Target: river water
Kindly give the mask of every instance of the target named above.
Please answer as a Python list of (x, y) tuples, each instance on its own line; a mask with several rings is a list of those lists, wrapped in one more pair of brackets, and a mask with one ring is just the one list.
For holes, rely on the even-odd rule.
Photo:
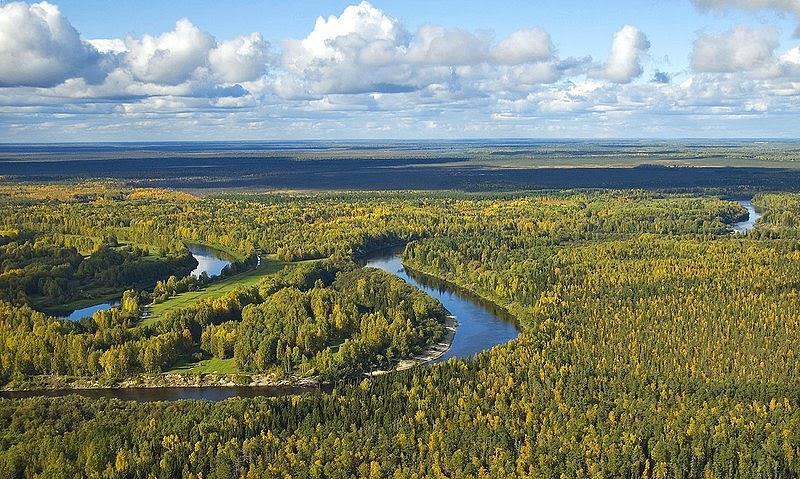
[[(380, 269), (395, 275), (439, 300), (450, 313), (456, 317), (458, 325), (451, 347), (437, 362), (453, 357), (470, 357), (481, 351), (512, 340), (520, 333), (513, 319), (504, 310), (461, 289), (432, 277), (410, 271), (403, 266), (400, 258), (402, 247), (380, 251), (366, 258), (363, 266)], [(56, 397), (74, 393), (93, 398), (111, 398), (140, 401), (166, 401), (186, 399), (197, 399), (217, 401), (233, 397), (278, 396), (290, 394), (311, 393), (319, 390), (310, 388), (284, 387), (206, 387), (198, 388), (176, 387), (159, 388), (134, 388), (112, 389), (25, 391), (1, 392), (0, 397), (18, 398), (36, 396)], [(200, 264), (191, 274), (200, 275), (204, 270), (210, 276), (217, 276), (230, 261), (226, 255), (206, 246), (193, 244), (187, 246)], [(748, 210), (750, 216), (746, 219), (731, 226), (738, 235), (754, 229), (756, 222), (762, 215), (755, 210), (751, 200), (739, 200), (740, 204)], [(72, 312), (66, 319), (77, 320), (98, 310), (117, 306), (117, 302), (97, 305)]]
[(749, 215), (748, 219), (740, 222), (734, 223), (732, 227), (737, 234), (743, 234), (753, 229), (757, 221), (762, 215), (761, 213), (757, 212), (751, 200), (741, 200), (737, 201), (748, 210)]
[(120, 305), (120, 301), (114, 300), (115, 301), (100, 303), (84, 308), (72, 311), (72, 312), (63, 316), (59, 316), (59, 319), (66, 319), (72, 321), (78, 321), (85, 317), (91, 317), (95, 312), (112, 308)]
[(511, 316), (495, 305), (454, 286), (427, 275), (418, 274), (403, 267), (400, 256), (402, 248), (377, 252), (365, 261), (365, 266), (380, 269), (399, 277), (440, 301), (449, 312), (456, 317), (458, 325), (451, 347), (438, 361), (442, 361), (452, 357), (470, 357), (481, 351), (506, 342), (517, 337), (519, 330)]
[(233, 397), (275, 397), (289, 395), (322, 393), (325, 389), (284, 386), (252, 387), (242, 386), (228, 386), (224, 387), (182, 387), (95, 389), (65, 390), (0, 391), (0, 398), (18, 399), (32, 397), (62, 397), (67, 395), (74, 394), (94, 399), (105, 398), (111, 398), (129, 401), (146, 402), (184, 400), (200, 400), (219, 401)]
[(219, 276), (224, 268), (232, 263), (232, 258), (226, 254), (222, 252), (206, 246), (198, 244), (187, 244), (187, 249), (191, 252), (193, 257), (198, 261), (198, 266), (190, 273), (197, 278), (204, 272), (210, 277)]
[[(366, 258), (363, 266), (381, 269), (397, 276), (439, 300), (449, 312), (457, 318), (458, 326), (451, 347), (437, 362), (453, 357), (471, 357), (477, 353), (516, 338), (520, 331), (510, 316), (500, 308), (450, 284), (439, 281), (435, 278), (408, 270), (401, 264), (402, 247), (380, 251)], [(36, 396), (56, 397), (74, 393), (93, 398), (111, 398), (140, 401), (166, 401), (186, 399), (196, 399), (218, 401), (233, 397), (280, 396), (289, 394), (312, 393), (318, 389), (291, 387), (206, 387), (198, 388), (176, 387), (159, 388), (140, 388), (1, 392), (0, 397), (18, 398)], [(230, 262), (225, 255), (205, 246), (192, 244), (187, 246), (200, 264), (191, 274), (199, 275), (205, 270), (209, 276), (219, 275), (223, 268)], [(762, 215), (756, 211), (751, 200), (739, 200), (740, 204), (748, 210), (749, 216), (747, 220), (735, 223), (732, 227), (737, 234), (742, 234), (754, 228), (756, 222)], [(105, 303), (73, 312), (66, 318), (76, 320), (97, 310), (112, 307), (119, 303)]]

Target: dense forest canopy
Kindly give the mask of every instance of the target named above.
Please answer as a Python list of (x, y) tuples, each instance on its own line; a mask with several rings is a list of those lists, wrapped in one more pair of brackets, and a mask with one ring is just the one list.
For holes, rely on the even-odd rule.
[[(166, 370), (180, 355), (197, 354), (234, 360), (241, 371), (319, 375), (327, 379), (355, 376), (418, 350), (441, 336), (442, 306), (389, 274), (357, 266), (355, 260), (371, 249), (405, 242), (404, 262), (415, 269), (455, 283), (508, 309), (523, 327), (519, 339), (468, 358), (368, 379), (338, 383), (331, 393), (288, 397), (142, 404), (80, 398), (0, 400), (0, 476), (5, 477), (481, 477), (784, 478), (800, 476), (800, 332), (800, 240), (800, 197), (787, 193), (759, 194), (753, 201), (765, 213), (754, 232), (733, 235), (729, 225), (748, 216), (739, 204), (712, 196), (634, 191), (584, 191), (483, 194), (405, 192), (226, 196), (201, 198), (169, 191), (128, 189), (112, 183), (78, 186), (13, 186), (0, 190), (0, 226), (5, 247), (28, 237), (44, 243), (42, 269), (57, 269), (84, 251), (77, 238), (115, 238), (120, 244), (143, 245), (178, 253), (184, 240), (217, 245), (244, 257), (255, 251), (298, 262), (254, 285), (180, 308), (147, 325), (136, 318), (152, 290), (132, 287), (119, 308), (79, 323), (56, 320), (34, 310), (25, 297), (0, 302), (0, 369), (4, 383), (37, 374), (95, 375), (110, 380), (132, 374)], [(103, 241), (92, 250), (113, 249)]]

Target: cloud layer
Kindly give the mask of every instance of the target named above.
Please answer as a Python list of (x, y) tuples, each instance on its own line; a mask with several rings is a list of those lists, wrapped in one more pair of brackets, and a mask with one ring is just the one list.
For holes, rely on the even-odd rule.
[[(697, 33), (687, 54), (689, 69), (670, 69), (668, 61), (650, 56), (653, 46), (646, 32), (629, 23), (602, 39), (609, 46), (606, 58), (561, 56), (558, 44), (544, 26), (530, 25), (498, 38), (492, 33), (426, 23), (412, 30), (390, 14), (365, 1), (326, 17), (319, 17), (305, 36), (269, 44), (260, 31), (220, 40), (186, 18), (178, 19), (171, 30), (121, 38), (85, 39), (54, 4), (0, 3), (0, 139), (29, 138), (47, 140), (49, 135), (127, 135), (140, 131), (172, 138), (221, 131), (238, 136), (341, 136), (417, 136), (423, 131), (432, 136), (555, 135), (582, 136), (619, 135), (635, 124), (638, 132), (660, 132), (671, 118), (683, 118), (688, 133), (697, 133), (688, 124), (709, 125), (708, 118), (745, 122), (773, 115), (800, 114), (800, 45), (782, 49), (780, 32), (776, 27), (732, 25), (727, 30)], [(770, 10), (800, 17), (800, 0), (692, 0), (701, 10)], [(682, 133), (670, 123), (674, 135)]]
[[(703, 9), (723, 11), (737, 9), (739, 10), (752, 11), (764, 10), (790, 14), (800, 23), (800, 0), (692, 0), (694, 4)], [(800, 25), (795, 32), (795, 36), (800, 36)]]

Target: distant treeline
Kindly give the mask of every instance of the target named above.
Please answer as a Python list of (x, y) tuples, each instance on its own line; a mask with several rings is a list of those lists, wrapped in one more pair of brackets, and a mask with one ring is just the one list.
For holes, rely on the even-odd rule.
[(588, 148), (583, 155), (568, 154), (560, 149), (543, 147), (533, 150), (506, 148), (475, 148), (458, 154), (446, 149), (421, 152), (404, 150), (335, 152), (327, 154), (323, 151), (299, 153), (293, 151), (234, 155), (225, 152), (209, 153), (168, 151), (158, 156), (136, 154), (131, 157), (120, 156), (117, 152), (97, 154), (95, 160), (57, 152), (0, 162), (0, 176), (14, 181), (53, 182), (103, 177), (145, 186), (194, 189), (229, 188), (319, 190), (437, 190), (456, 189), (474, 191), (586, 188), (696, 189), (709, 188), (749, 191), (777, 190), (796, 191), (800, 188), (800, 148), (783, 145), (784, 150), (774, 147), (760, 151), (741, 147), (692, 149), (650, 148)]

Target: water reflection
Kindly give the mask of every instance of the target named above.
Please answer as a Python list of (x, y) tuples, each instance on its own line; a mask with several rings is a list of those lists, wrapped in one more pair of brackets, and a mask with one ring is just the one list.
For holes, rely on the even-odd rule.
[(440, 301), (448, 311), (456, 317), (458, 324), (454, 339), (449, 351), (438, 360), (441, 361), (451, 357), (470, 357), (481, 351), (506, 342), (517, 337), (519, 331), (512, 317), (501, 308), (461, 289), (432, 277), (410, 271), (403, 266), (400, 257), (402, 247), (379, 252), (371, 256), (364, 261), (365, 266), (381, 269), (399, 277)]
[(187, 248), (198, 262), (198, 266), (190, 273), (197, 278), (204, 272), (210, 277), (219, 276), (224, 268), (232, 263), (233, 258), (223, 252), (214, 249), (201, 244), (187, 244)]
[(177, 387), (143, 388), (91, 389), (59, 390), (1, 391), (0, 398), (18, 399), (33, 397), (61, 397), (74, 394), (94, 399), (103, 398), (110, 398), (128, 401), (146, 402), (184, 400), (198, 400), (219, 401), (234, 397), (273, 397), (304, 394), (316, 394), (328, 391), (330, 387), (315, 388), (311, 387), (275, 386), (264, 387), (234, 386), (226, 386), (222, 387)]
[(120, 305), (120, 301), (114, 299), (114, 301), (97, 304), (67, 313), (66, 313), (58, 318), (73, 321), (78, 321), (84, 318), (93, 316), (94, 313), (98, 311), (110, 309)]
[[(225, 253), (203, 245), (197, 244), (187, 244), (187, 248), (192, 254), (198, 262), (198, 266), (189, 274), (199, 277), (204, 271), (210, 277), (219, 276), (224, 268), (232, 263), (234, 259)], [(90, 317), (97, 311), (110, 309), (120, 305), (119, 299), (113, 301), (100, 303), (70, 312), (65, 312), (60, 315), (58, 319), (66, 319), (72, 321), (78, 321), (86, 317)]]
[[(519, 331), (512, 317), (501, 308), (461, 289), (432, 277), (410, 271), (403, 267), (400, 258), (401, 248), (390, 250), (383, 250), (371, 256), (364, 261), (365, 266), (381, 269), (397, 276), (437, 299), (457, 318), (458, 324), (451, 348), (437, 362), (452, 357), (470, 357), (481, 351), (506, 342), (517, 337)], [(315, 394), (330, 391), (333, 386), (310, 387), (275, 386), (270, 387), (176, 387), (67, 390), (0, 391), (0, 397), (11, 398), (21, 398), (38, 396), (57, 397), (73, 394), (94, 398), (111, 398), (144, 402), (192, 399), (219, 401), (233, 397), (251, 397), (264, 396), (271, 397), (302, 394)], [(189, 247), (193, 254), (201, 249), (193, 245)]]

